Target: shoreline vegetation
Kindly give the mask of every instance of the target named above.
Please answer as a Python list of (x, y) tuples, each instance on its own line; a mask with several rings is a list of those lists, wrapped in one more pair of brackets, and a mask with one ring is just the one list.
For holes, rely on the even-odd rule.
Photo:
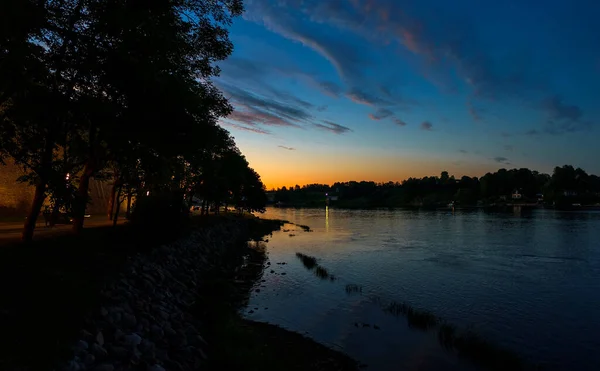
[[(0, 370), (29, 370), (46, 369), (69, 370), (115, 370), (135, 365), (154, 370), (182, 370), (200, 359), (202, 368), (220, 370), (226, 365), (239, 365), (248, 370), (312, 369), (319, 370), (357, 370), (359, 364), (347, 356), (303, 336), (272, 325), (245, 320), (238, 314), (262, 276), (266, 259), (262, 238), (283, 225), (282, 221), (230, 214), (226, 215), (194, 218), (178, 229), (148, 229), (129, 224), (112, 227), (89, 229), (78, 235), (66, 235), (27, 244), (5, 245), (0, 252), (0, 286), (5, 297), (0, 306), (0, 327), (4, 330), (0, 344)], [(155, 331), (164, 332), (163, 338), (178, 325), (188, 329), (177, 334), (187, 334), (187, 342), (192, 345), (195, 331), (203, 333), (199, 355), (194, 356), (163, 350), (179, 346), (186, 340), (174, 335), (161, 341), (161, 336), (154, 337)], [(193, 297), (194, 304), (188, 310), (169, 301), (154, 299), (166, 291), (179, 292), (181, 304)], [(176, 287), (162, 278), (177, 272), (186, 273), (178, 280), (189, 288)], [(219, 240), (228, 241), (242, 237), (238, 246), (225, 246)], [(166, 318), (167, 322), (153, 324), (151, 318)], [(200, 279), (189, 278), (191, 273), (200, 275)], [(159, 310), (154, 314), (145, 314), (147, 310)], [(160, 264), (143, 274), (153, 264)], [(34, 348), (36, 356), (30, 357)]]
[[(409, 327), (427, 332), (435, 332), (439, 343), (445, 350), (456, 353), (460, 358), (468, 360), (485, 369), (494, 371), (513, 370), (540, 370), (542, 365), (530, 365), (518, 354), (495, 344), (470, 329), (460, 329), (445, 320), (426, 310), (420, 309), (404, 302), (392, 301), (386, 301), (377, 296), (364, 294), (370, 301), (379, 306), (384, 313), (397, 317), (405, 318)], [(319, 268), (327, 272), (326, 268), (320, 266), (316, 257), (297, 252), (296, 257), (301, 260), (307, 270), (315, 272), (316, 277), (323, 278), (315, 271)], [(356, 284), (345, 284), (345, 291), (347, 295), (358, 295), (363, 296), (363, 286)], [(367, 327), (372, 325), (363, 323), (355, 323), (356, 327)], [(377, 325), (373, 324), (374, 328), (379, 329)]]
[(507, 170), (502, 168), (496, 172), (485, 174), (482, 178), (464, 176), (458, 179), (444, 171), (441, 175), (421, 178), (410, 178), (401, 182), (378, 183), (370, 181), (337, 182), (331, 185), (321, 184), (298, 185), (273, 189), (268, 192), (270, 205), (289, 207), (322, 207), (326, 205), (348, 209), (403, 208), (442, 209), (460, 208), (469, 209), (519, 206), (524, 207), (543, 207), (568, 210), (600, 210), (600, 176), (587, 174), (584, 170), (568, 165), (554, 168), (552, 175), (544, 174), (524, 168)]

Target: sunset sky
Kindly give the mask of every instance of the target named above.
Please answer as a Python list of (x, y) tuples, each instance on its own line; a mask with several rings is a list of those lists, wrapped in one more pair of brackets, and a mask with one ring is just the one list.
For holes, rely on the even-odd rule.
[(590, 0), (507, 0), (501, 1), (447, 0), (245, 0), (246, 13), (232, 25), (230, 36), (235, 46), (233, 56), (220, 64), (222, 72), (216, 83), (234, 105), (236, 111), (221, 122), (233, 135), (252, 166), (259, 172), (268, 188), (286, 185), (354, 180), (399, 181), (411, 176), (437, 175), (444, 169), (455, 175), (479, 176), (499, 168), (527, 167), (550, 173), (555, 165), (571, 164), (596, 174), (600, 173), (600, 149), (598, 125), (600, 114), (600, 3)]

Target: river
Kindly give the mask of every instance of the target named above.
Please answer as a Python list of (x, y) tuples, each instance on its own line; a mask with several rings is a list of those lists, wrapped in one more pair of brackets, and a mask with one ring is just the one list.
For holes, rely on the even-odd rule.
[[(461, 329), (470, 329), (488, 341), (515, 352), (530, 362), (543, 365), (545, 370), (600, 370), (600, 213), (515, 209), (509, 212), (384, 210), (290, 209), (270, 208), (260, 217), (282, 219), (312, 227), (313, 232), (305, 232), (297, 226), (287, 225), (284, 230), (275, 233), (266, 245), (271, 265), (265, 270), (264, 281), (250, 299), (246, 314), (248, 318), (280, 325), (347, 353), (367, 365), (369, 370), (478, 370), (473, 363), (441, 347), (434, 332), (421, 330), (408, 325), (406, 319), (383, 310), (381, 302), (397, 301), (430, 312)], [(313, 256), (336, 280), (321, 279), (303, 265), (296, 253)], [(347, 286), (361, 289), (348, 291)]]

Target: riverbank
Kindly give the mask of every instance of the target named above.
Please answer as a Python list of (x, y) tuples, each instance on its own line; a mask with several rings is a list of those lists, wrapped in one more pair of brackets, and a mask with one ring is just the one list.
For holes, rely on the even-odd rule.
[[(184, 370), (202, 368), (222, 369), (222, 355), (231, 352), (228, 361), (252, 365), (261, 353), (275, 369), (305, 369), (295, 366), (305, 364), (305, 358), (340, 360), (335, 364), (355, 365), (349, 358), (301, 336), (269, 325), (246, 321), (237, 315), (237, 309), (244, 301), (225, 301), (225, 292), (247, 295), (262, 273), (263, 264), (253, 275), (240, 276), (241, 269), (251, 253), (245, 242), (249, 237), (257, 238), (279, 228), (280, 223), (244, 218), (221, 217), (196, 220), (193, 226), (175, 231), (143, 232), (124, 226), (85, 231), (81, 236), (63, 236), (37, 243), (28, 247), (17, 245), (1, 250), (1, 284), (5, 299), (0, 306), (0, 325), (3, 331), (0, 349), (0, 370), (60, 369), (65, 370)], [(229, 306), (225, 322), (204, 316), (199, 308), (215, 308)], [(234, 291), (209, 291), (205, 287), (216, 280), (227, 283)], [(224, 343), (211, 333), (242, 336), (230, 338)], [(281, 344), (294, 348), (298, 352), (282, 352)], [(261, 348), (263, 352), (250, 351), (248, 347)]]

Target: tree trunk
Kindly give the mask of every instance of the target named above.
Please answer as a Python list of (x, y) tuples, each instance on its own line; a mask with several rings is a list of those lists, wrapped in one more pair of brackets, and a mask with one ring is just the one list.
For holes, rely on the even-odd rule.
[(22, 237), (22, 242), (30, 242), (32, 241), (37, 219), (42, 208), (45, 197), (46, 184), (41, 180), (36, 186), (35, 192), (30, 211), (25, 222)]
[(114, 213), (113, 223), (113, 227), (115, 227), (117, 224), (119, 213), (121, 207), (122, 199), (121, 201), (122, 186), (119, 186), (119, 187), (117, 195), (117, 200), (116, 209)]
[(50, 224), (49, 222), (50, 227), (56, 226), (55, 225), (58, 219), (60, 212), (60, 204), (57, 199), (56, 201), (55, 199), (55, 204), (51, 213), (50, 222)]
[(83, 228), (84, 222), (85, 211), (87, 206), (89, 186), (90, 180), (94, 170), (91, 159), (86, 164), (85, 168), (81, 176), (75, 202), (73, 224), (73, 231), (76, 233), (80, 233)]
[(107, 214), (108, 220), (112, 220), (114, 211), (115, 199), (117, 191), (117, 179), (114, 179), (114, 181), (111, 187), (110, 198), (109, 196), (107, 207)]
[(131, 213), (131, 209), (132, 197), (131, 188), (128, 187), (127, 194), (127, 204), (126, 217), (129, 221)]

